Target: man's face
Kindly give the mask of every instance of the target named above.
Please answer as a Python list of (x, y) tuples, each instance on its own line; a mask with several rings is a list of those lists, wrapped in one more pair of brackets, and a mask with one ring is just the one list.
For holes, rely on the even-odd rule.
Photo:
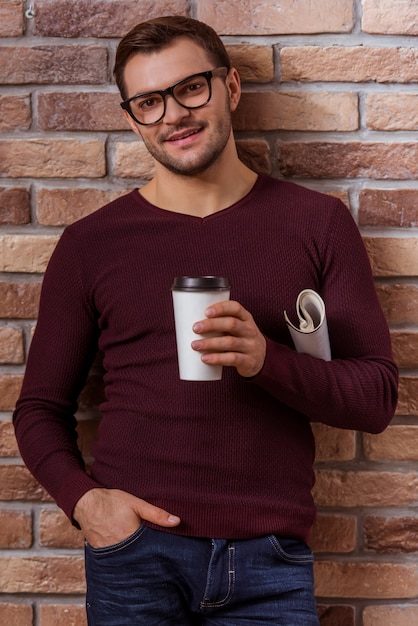
[[(142, 138), (147, 148), (156, 161), (168, 170), (176, 174), (186, 176), (194, 176), (205, 171), (218, 160), (228, 142), (232, 141), (231, 120), (231, 111), (237, 104), (235, 95), (231, 97), (231, 89), (234, 94), (239, 92), (239, 80), (234, 74), (226, 77), (226, 83), (232, 87), (226, 87), (224, 78), (216, 76), (212, 77), (212, 97), (205, 107), (192, 110), (184, 108), (169, 95), (166, 100), (166, 111), (162, 120), (155, 125), (147, 126), (139, 125), (125, 112), (128, 121), (133, 131)], [(192, 41), (185, 38), (179, 38), (168, 47), (158, 52), (148, 55), (136, 54), (129, 59), (124, 72), (127, 98), (140, 94), (164, 89), (191, 75), (214, 69), (214, 63), (210, 61), (205, 51)]]

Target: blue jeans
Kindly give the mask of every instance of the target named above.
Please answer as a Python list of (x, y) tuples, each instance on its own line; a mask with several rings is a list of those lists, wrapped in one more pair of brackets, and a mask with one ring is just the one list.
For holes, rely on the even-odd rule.
[(319, 626), (313, 588), (313, 557), (309, 548), (299, 540), (272, 536), (236, 541), (183, 537), (141, 526), (134, 534), (118, 544), (103, 548), (93, 548), (87, 544), (85, 550), (87, 586), (87, 613), (89, 626), (241, 626), (248, 625)]

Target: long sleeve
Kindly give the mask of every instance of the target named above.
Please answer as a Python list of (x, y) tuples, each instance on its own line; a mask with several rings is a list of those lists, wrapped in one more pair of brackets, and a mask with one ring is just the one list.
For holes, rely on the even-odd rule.
[(97, 348), (96, 321), (86, 299), (81, 278), (80, 263), (76, 250), (68, 234), (64, 233), (51, 259), (43, 283), (38, 322), (31, 345), (23, 387), (14, 415), (14, 424), (21, 453), (26, 465), (70, 517), (74, 505), (84, 492), (98, 484), (88, 476), (77, 443), (75, 412), (77, 408), (77, 398), (84, 384)]
[(325, 303), (333, 359), (328, 362), (303, 354), (276, 342), (269, 340), (264, 368), (254, 381), (288, 406), (315, 421), (342, 428), (356, 429), (373, 433), (382, 432), (392, 418), (396, 407), (398, 374), (392, 357), (389, 331), (377, 298), (368, 258), (358, 230), (348, 211), (342, 205), (334, 211), (328, 227), (324, 232), (322, 257), (321, 294)]

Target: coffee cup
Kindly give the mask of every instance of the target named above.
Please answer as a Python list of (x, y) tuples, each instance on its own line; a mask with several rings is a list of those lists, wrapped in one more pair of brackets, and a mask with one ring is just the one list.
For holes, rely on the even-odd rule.
[(201, 359), (201, 353), (192, 349), (191, 342), (201, 337), (208, 337), (217, 336), (212, 333), (198, 335), (193, 330), (193, 326), (196, 322), (205, 319), (205, 309), (214, 303), (230, 299), (230, 286), (228, 278), (217, 276), (182, 276), (174, 278), (172, 289), (177, 349), (180, 379), (192, 381), (207, 381), (220, 380), (222, 376), (222, 366), (206, 364)]

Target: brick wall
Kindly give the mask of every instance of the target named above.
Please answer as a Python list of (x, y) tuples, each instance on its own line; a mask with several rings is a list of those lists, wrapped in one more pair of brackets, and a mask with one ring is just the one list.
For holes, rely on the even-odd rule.
[[(123, 120), (111, 74), (117, 41), (134, 23), (158, 14), (179, 13), (207, 21), (222, 35), (244, 82), (243, 99), (234, 121), (241, 157), (255, 168), (341, 197), (355, 217), (369, 252), (379, 296), (391, 329), (395, 356), (401, 368), (400, 401), (396, 417), (387, 431), (378, 437), (314, 426), (318, 450), (315, 495), (320, 514), (311, 540), (316, 553), (316, 586), (322, 626), (410, 626), (418, 623), (418, 244), (417, 233), (418, 211), (418, 54), (415, 37), (418, 33), (418, 6), (416, 0), (142, 0), (35, 0), (33, 19), (24, 16), (30, 2), (0, 0), (0, 367), (0, 623), (15, 626), (82, 626), (85, 622), (83, 607), (83, 578), (82, 539), (24, 467), (18, 453), (10, 418), (21, 384), (27, 351), (36, 317), (42, 274), (63, 227), (152, 176), (152, 162)], [(101, 384), (93, 377), (82, 397), (80, 415), (80, 443), (87, 457), (95, 429), (95, 408)]]

